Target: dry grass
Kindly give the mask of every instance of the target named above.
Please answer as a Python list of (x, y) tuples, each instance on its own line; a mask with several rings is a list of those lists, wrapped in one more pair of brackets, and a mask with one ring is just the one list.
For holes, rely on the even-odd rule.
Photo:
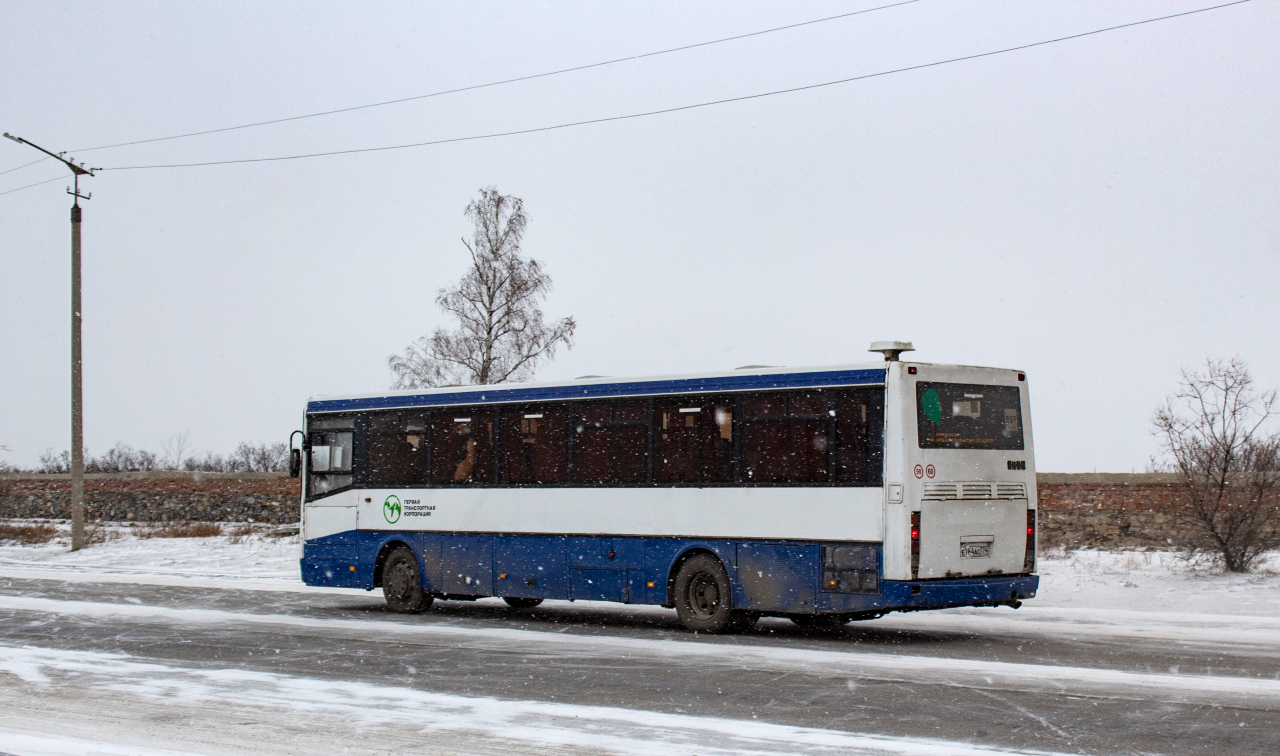
[(135, 531), (136, 538), (195, 538), (219, 536), (223, 534), (223, 529), (221, 524), (214, 522), (173, 522), (157, 525), (152, 527), (140, 528)]
[(121, 538), (122, 534), (118, 530), (106, 526), (86, 524), (85, 529), (85, 546), (100, 544)]
[(58, 535), (58, 528), (52, 524), (44, 523), (36, 523), (0, 521), (0, 542), (8, 542), (26, 545), (35, 545), (47, 543)]
[(230, 527), (224, 531), (229, 538), (229, 542), (235, 544), (243, 543), (247, 539), (255, 535), (265, 532), (264, 526), (253, 524), (255, 523), (242, 523)]

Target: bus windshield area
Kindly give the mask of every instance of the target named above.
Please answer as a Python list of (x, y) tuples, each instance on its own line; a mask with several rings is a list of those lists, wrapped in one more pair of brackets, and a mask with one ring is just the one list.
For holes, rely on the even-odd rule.
[(920, 448), (934, 448), (1022, 450), (1024, 446), (1019, 388), (1015, 386), (999, 386), (930, 382), (921, 381), (916, 384), (918, 441)]

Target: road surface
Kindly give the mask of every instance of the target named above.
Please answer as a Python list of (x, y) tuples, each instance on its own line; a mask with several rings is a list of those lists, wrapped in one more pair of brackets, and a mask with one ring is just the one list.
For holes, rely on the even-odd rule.
[(782, 619), (767, 619), (743, 636), (698, 636), (683, 630), (671, 609), (553, 601), (533, 610), (515, 611), (499, 601), (439, 602), (423, 616), (389, 614), (378, 593), (173, 581), (132, 582), (128, 577), (13, 576), (0, 576), (0, 751), (11, 753), (205, 754), (266, 753), (594, 754), (847, 753), (944, 754), (1030, 752), (1109, 754), (1280, 754), (1280, 619), (1112, 611), (1103, 617), (1084, 610), (989, 609), (894, 615), (828, 632), (806, 632)]

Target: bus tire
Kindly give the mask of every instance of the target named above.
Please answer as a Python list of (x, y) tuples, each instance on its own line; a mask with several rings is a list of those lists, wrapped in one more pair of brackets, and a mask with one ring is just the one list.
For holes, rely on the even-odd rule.
[(510, 607), (517, 609), (531, 609), (541, 604), (544, 600), (540, 598), (514, 597), (503, 597), (503, 601), (507, 603)]
[(382, 579), (384, 596), (388, 606), (392, 611), (399, 613), (419, 613), (427, 610), (433, 604), (433, 598), (423, 590), (421, 577), (416, 556), (410, 548), (401, 546), (397, 548), (386, 558)]
[(678, 572), (674, 583), (675, 607), (682, 623), (687, 628), (696, 632), (713, 633), (733, 632), (739, 628), (746, 615), (732, 610), (732, 589), (728, 573), (719, 559), (707, 554), (697, 554), (683, 563)]

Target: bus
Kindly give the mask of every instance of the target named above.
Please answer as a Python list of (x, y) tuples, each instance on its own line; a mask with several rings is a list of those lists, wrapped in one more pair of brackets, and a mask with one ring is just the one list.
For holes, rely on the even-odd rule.
[(689, 630), (710, 633), (741, 631), (763, 616), (787, 617), (803, 627), (832, 626), (893, 612), (956, 607), (1016, 606), (1036, 594), (1036, 488), (1027, 381), (1024, 371), (901, 361), (910, 342), (875, 342), (882, 362), (796, 369), (756, 366), (712, 373), (631, 378), (589, 376), (564, 382), (449, 387), (312, 398), (307, 402), (301, 448), (292, 450), (293, 474), (302, 476), (302, 577), (306, 585), (380, 589), (395, 612), (424, 612), (434, 601), (500, 597), (513, 608), (530, 609), (546, 599), (606, 601), (671, 607)]

